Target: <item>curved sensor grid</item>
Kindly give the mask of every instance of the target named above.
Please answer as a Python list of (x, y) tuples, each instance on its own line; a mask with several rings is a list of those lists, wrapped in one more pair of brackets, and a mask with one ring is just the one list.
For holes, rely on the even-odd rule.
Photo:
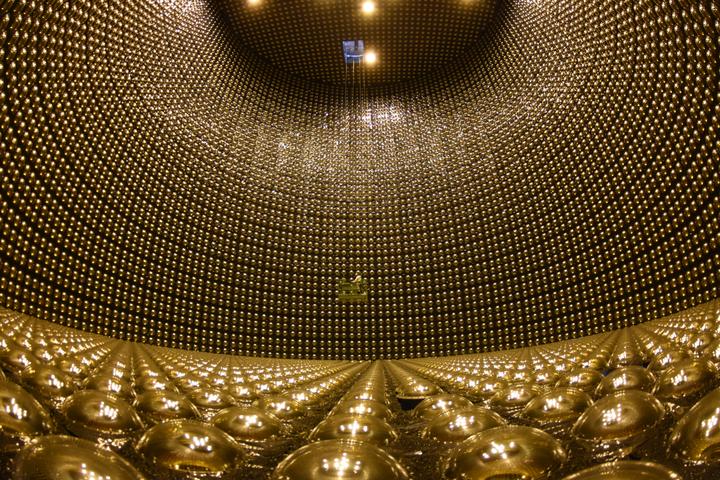
[[(230, 32), (215, 6), (200, 1), (88, 0), (45, 2), (18, 0), (0, 6), (0, 115), (2, 170), (0, 177), (0, 299), (6, 307), (53, 322), (122, 339), (209, 352), (316, 359), (362, 359), (453, 355), (528, 346), (588, 335), (661, 317), (718, 297), (719, 201), (718, 9), (713, 2), (600, 1), (506, 2), (464, 57), (410, 81), (374, 84), (361, 70), (345, 82), (313, 82), (271, 64)], [(358, 275), (366, 282), (368, 302), (344, 303), (337, 301), (339, 281)], [(333, 45), (341, 66), (340, 37)], [(379, 51), (378, 66), (389, 53)]]

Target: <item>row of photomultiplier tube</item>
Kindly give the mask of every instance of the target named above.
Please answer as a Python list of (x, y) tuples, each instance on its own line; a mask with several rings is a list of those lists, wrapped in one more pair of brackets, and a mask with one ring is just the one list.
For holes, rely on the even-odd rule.
[(271, 480), (334, 479), (494, 479), (501, 478), (589, 480), (597, 478), (708, 479), (720, 476), (715, 452), (720, 446), (720, 325), (716, 304), (704, 307), (710, 314), (679, 316), (599, 336), (532, 348), (468, 356), (373, 362), (308, 361), (233, 357), (144, 346), (75, 331), (8, 311), (0, 311), (0, 366), (4, 373), (0, 385), (0, 477), (24, 479), (226, 479)]

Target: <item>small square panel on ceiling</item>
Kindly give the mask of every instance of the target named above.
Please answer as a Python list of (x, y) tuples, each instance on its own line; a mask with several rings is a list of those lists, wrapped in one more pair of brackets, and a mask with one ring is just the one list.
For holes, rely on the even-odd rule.
[(364, 53), (364, 40), (344, 40), (342, 43), (344, 59), (346, 64), (351, 64), (360, 63), (363, 57)]

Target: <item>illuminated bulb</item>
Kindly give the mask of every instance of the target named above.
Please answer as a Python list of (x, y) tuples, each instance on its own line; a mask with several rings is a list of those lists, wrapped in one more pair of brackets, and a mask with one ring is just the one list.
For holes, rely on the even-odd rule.
[(368, 0), (362, 3), (362, 11), (366, 14), (370, 14), (374, 12), (376, 7), (374, 2), (370, 0)]
[(372, 64), (376, 63), (377, 59), (377, 57), (376, 53), (372, 51), (365, 52), (364, 59), (367, 64)]
[(262, 0), (247, 0), (247, 4), (250, 6), (255, 6), (260, 4)]

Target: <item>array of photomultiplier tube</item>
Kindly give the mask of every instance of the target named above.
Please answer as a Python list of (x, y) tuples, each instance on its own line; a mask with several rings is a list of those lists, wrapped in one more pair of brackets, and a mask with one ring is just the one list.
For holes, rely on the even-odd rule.
[(720, 370), (720, 300), (672, 316), (625, 329), (581, 339), (516, 350), (468, 356), (368, 362), (260, 359), (177, 350), (120, 341), (58, 326), (7, 310), (0, 311), (0, 365), (4, 374), (0, 384), (0, 476), (19, 480), (74, 479), (196, 479), (293, 480), (359, 478), (366, 480), (459, 480), (500, 478), (589, 480), (632, 478), (653, 480), (712, 479), (720, 475)]
[[(474, 353), (546, 343), (604, 331), (658, 318), (719, 297), (716, 254), (720, 247), (718, 50), (719, 15), (716, 1), (579, 0), (499, 2), (499, 15), (458, 63), (409, 83), (379, 87), (364, 97), (344, 93), (343, 87), (302, 81), (262, 61), (225, 31), (212, 1), (84, 0), (16, 0), (0, 2), (0, 228), (0, 299), (5, 307), (64, 325), (132, 341), (218, 353), (324, 359), (404, 358)], [(335, 301), (337, 281), (358, 271), (369, 281), (369, 303), (345, 306)], [(256, 30), (272, 33), (258, 9)]]

